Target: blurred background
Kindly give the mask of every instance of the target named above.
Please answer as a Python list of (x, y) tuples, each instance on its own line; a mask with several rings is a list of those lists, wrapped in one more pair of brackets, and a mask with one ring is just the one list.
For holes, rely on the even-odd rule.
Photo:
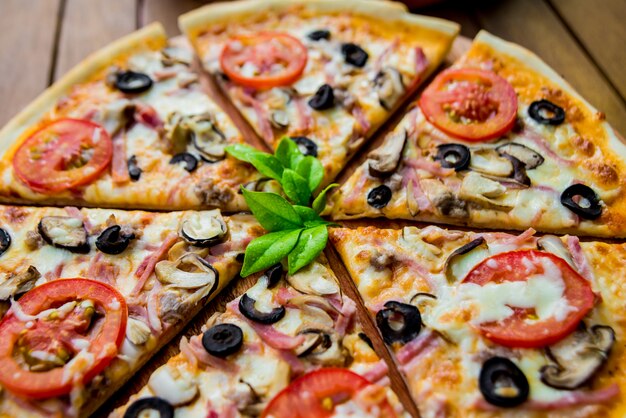
[[(457, 21), (462, 25), (462, 35), (471, 38), (481, 29), (485, 29), (503, 38), (520, 44), (535, 52), (560, 73), (585, 97), (595, 106), (606, 114), (609, 121), (622, 135), (626, 135), (626, 6), (626, 0), (502, 0), (498, 1), (460, 0), (406, 0), (412, 11)], [(0, 0), (0, 126), (56, 79), (90, 53), (111, 41), (155, 20), (161, 21), (171, 36), (179, 35), (176, 20), (178, 15), (209, 2), (200, 0)]]

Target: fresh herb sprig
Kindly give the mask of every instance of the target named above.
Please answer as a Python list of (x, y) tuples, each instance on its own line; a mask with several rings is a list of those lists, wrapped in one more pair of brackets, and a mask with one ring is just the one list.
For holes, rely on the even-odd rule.
[(324, 179), (324, 168), (317, 158), (302, 154), (296, 143), (286, 136), (279, 143), (274, 155), (260, 151), (250, 146), (239, 144), (226, 147), (226, 152), (237, 159), (250, 163), (262, 174), (277, 181), (289, 200), (276, 193), (251, 191), (242, 187), (242, 193), (250, 209), (261, 225), (269, 233), (251, 241), (246, 250), (241, 275), (245, 277), (268, 268), (287, 257), (289, 275), (293, 274), (313, 261), (325, 248), (328, 237), (327, 227), (333, 224), (321, 218), (319, 214), (323, 211), (326, 205), (328, 191), (338, 184), (327, 185), (314, 199), (314, 194)]

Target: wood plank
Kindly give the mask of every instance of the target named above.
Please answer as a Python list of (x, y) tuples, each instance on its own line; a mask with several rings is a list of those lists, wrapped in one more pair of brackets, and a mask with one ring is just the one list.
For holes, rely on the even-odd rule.
[(0, 127), (45, 89), (48, 85), (53, 61), (55, 35), (60, 8), (60, 0), (2, 0), (2, 4), (0, 16), (0, 25), (2, 32), (0, 39), (0, 72), (2, 79), (0, 86)]
[(137, 0), (66, 0), (65, 13), (63, 17), (57, 64), (55, 69), (54, 78), (57, 79), (91, 53), (99, 49), (112, 41), (136, 30), (137, 12)]
[(461, 0), (455, 0), (441, 3), (418, 9), (410, 9), (415, 13), (438, 17), (456, 22), (461, 25), (461, 35), (466, 37), (473, 38), (480, 29), (480, 26), (476, 17), (472, 2), (469, 2)]
[(140, 4), (139, 18), (140, 26), (146, 25), (154, 21), (158, 21), (163, 24), (169, 36), (180, 34), (177, 22), (178, 16), (184, 13), (199, 7), (212, 1), (206, 0), (178, 0), (174, 1), (152, 0), (142, 0)]
[(485, 2), (483, 7), (477, 11), (478, 18), (484, 28), (494, 34), (503, 38), (517, 43), (533, 51), (541, 57), (567, 80), (580, 94), (601, 111), (605, 112), (608, 120), (617, 131), (622, 133), (626, 133), (626, 106), (619, 95), (607, 82), (600, 71), (582, 49), (550, 7), (542, 1), (511, 0), (504, 2)]
[(593, 57), (594, 61), (603, 71), (626, 101), (626, 77), (624, 77), (624, 68), (626, 68), (626, 25), (626, 2), (622, 0), (549, 0), (552, 5), (560, 16), (567, 24), (578, 40), (582, 43), (589, 55)]

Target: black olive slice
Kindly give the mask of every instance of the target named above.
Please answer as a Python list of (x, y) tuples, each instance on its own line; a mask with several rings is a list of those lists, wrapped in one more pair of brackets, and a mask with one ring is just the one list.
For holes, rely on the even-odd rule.
[(322, 330), (316, 329), (305, 329), (297, 334), (307, 336), (308, 342), (306, 338), (303, 349), (300, 353), (296, 353), (298, 357), (305, 357), (309, 355), (321, 354), (329, 349), (332, 345), (332, 340), (330, 335)]
[(128, 159), (127, 164), (128, 171), (130, 179), (133, 181), (138, 181), (142, 173), (142, 169), (138, 166), (137, 161), (135, 154)]
[(136, 94), (144, 92), (148, 90), (152, 87), (153, 83), (152, 79), (148, 75), (132, 71), (127, 71), (121, 72), (116, 75), (115, 86), (116, 88), (124, 93), (131, 94)]
[(126, 234), (121, 231), (121, 227), (118, 225), (114, 225), (105, 229), (98, 237), (96, 241), (96, 247), (102, 252), (108, 254), (119, 254), (127, 248), (131, 240), (135, 238), (135, 234)]
[(553, 125), (558, 125), (564, 122), (565, 118), (565, 113), (564, 109), (553, 103), (547, 100), (543, 99), (541, 100), (532, 102), (528, 109), (529, 116), (540, 124)]
[(189, 172), (193, 172), (197, 168), (198, 162), (197, 158), (193, 155), (186, 152), (176, 154), (172, 157), (169, 163), (172, 164), (176, 164), (182, 162), (185, 164), (185, 170)]
[(331, 36), (331, 34), (329, 30), (325, 29), (318, 29), (320, 30), (315, 30), (307, 34), (307, 36), (310, 40), (317, 41), (324, 39), (325, 40), (329, 40)]
[(277, 322), (283, 318), (286, 312), (285, 308), (282, 306), (273, 309), (269, 312), (261, 312), (256, 309), (255, 306), (256, 301), (246, 294), (245, 294), (240, 298), (239, 305), (239, 310), (246, 318), (259, 323), (269, 325)]
[(377, 312), (376, 317), (377, 325), (385, 342), (390, 345), (395, 342), (406, 343), (416, 338), (421, 330), (422, 324), (421, 316), (417, 307), (407, 304), (395, 301), (389, 301), (385, 303), (384, 308)]
[(458, 172), (466, 169), (469, 167), (471, 156), (471, 152), (467, 146), (460, 144), (443, 144), (436, 147), (438, 151), (435, 160), (439, 162), (443, 168), (452, 168)]
[(359, 46), (353, 43), (345, 43), (341, 45), (341, 51), (344, 56), (346, 63), (350, 64), (357, 67), (364, 67), (369, 57), (368, 53)]
[(264, 276), (266, 276), (268, 281), (267, 288), (271, 288), (275, 286), (279, 282), (283, 275), (284, 270), (281, 263), (277, 263), (277, 264), (271, 267), (265, 271)]
[(380, 209), (386, 206), (390, 200), (392, 195), (392, 191), (387, 185), (381, 185), (369, 191), (367, 198), (367, 203), (371, 206), (377, 209)]
[(297, 144), (299, 149), (303, 155), (317, 157), (318, 155), (318, 148), (317, 144), (307, 137), (302, 136), (289, 137), (293, 141)]
[(222, 358), (235, 353), (240, 350), (243, 342), (243, 333), (240, 327), (233, 324), (218, 324), (207, 330), (202, 337), (202, 344), (208, 353), (214, 356)]
[(325, 110), (330, 108), (334, 106), (335, 100), (333, 88), (329, 84), (324, 84), (319, 87), (315, 94), (309, 99), (308, 103), (310, 107), (316, 110)]
[(0, 255), (7, 251), (11, 244), (11, 237), (9, 233), (4, 228), (0, 228)]
[(240, 263), (243, 263), (245, 258), (245, 254), (244, 252), (240, 252), (242, 253), (238, 253), (235, 257), (235, 260)]
[[(602, 211), (601, 201), (595, 192), (588, 186), (579, 183), (566, 188), (561, 195), (561, 204), (582, 218), (591, 220), (596, 219), (601, 215)], [(579, 197), (578, 201), (573, 200), (575, 197)]]
[(174, 418), (174, 407), (170, 403), (163, 399), (158, 397), (148, 397), (139, 399), (129, 406), (124, 415), (124, 418), (138, 418), (142, 412), (152, 410), (159, 413), (160, 418)]
[(38, 225), (38, 232), (47, 243), (56, 247), (65, 249), (77, 253), (89, 253), (90, 247), (87, 238), (87, 234), (82, 220), (74, 217), (52, 216), (45, 216), (40, 221)]
[(487, 402), (499, 407), (514, 407), (519, 405), (526, 401), (529, 395), (529, 384), (527, 379), (523, 373), (511, 360), (501, 357), (492, 357), (483, 363), (479, 378), (479, 386), (480, 390)]

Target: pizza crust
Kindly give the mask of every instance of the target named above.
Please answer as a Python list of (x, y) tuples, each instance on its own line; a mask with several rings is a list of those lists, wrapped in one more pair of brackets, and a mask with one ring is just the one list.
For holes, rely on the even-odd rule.
[(163, 27), (160, 23), (156, 22), (115, 41), (90, 55), (47, 89), (6, 124), (0, 131), (0, 155), (5, 155), (9, 149), (17, 147), (16, 139), (22, 135), (26, 129), (32, 129), (46, 112), (50, 110), (56, 103), (63, 96), (76, 84), (86, 81), (96, 73), (108, 67), (115, 59), (141, 49), (159, 49), (165, 46), (167, 42), (167, 36)]

